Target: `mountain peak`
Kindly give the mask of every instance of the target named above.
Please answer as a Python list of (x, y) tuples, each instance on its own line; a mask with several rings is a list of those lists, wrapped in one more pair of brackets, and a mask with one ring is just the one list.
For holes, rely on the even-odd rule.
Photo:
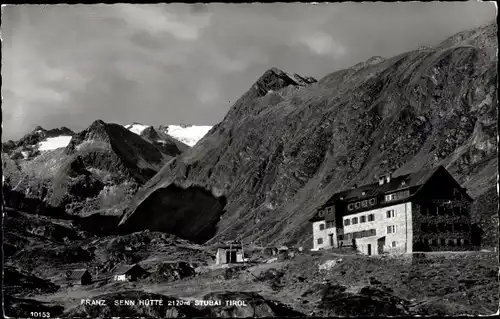
[(103, 120), (99, 119), (97, 120), (95, 120), (90, 126), (90, 127), (94, 127), (105, 126), (106, 124)]
[(270, 91), (277, 91), (291, 85), (294, 86), (305, 86), (318, 81), (312, 77), (303, 77), (297, 74), (292, 74), (277, 68), (273, 67), (264, 72), (264, 73), (256, 82), (253, 87), (255, 89), (259, 92), (259, 95), (266, 95)]

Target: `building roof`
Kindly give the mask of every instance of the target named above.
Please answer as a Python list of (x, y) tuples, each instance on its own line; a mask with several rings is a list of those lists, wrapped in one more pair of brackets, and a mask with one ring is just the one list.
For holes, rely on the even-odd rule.
[(120, 275), (128, 273), (128, 272), (134, 268), (138, 268), (142, 269), (143, 268), (136, 264), (131, 264), (133, 265), (124, 265), (118, 266), (114, 272), (115, 275)]
[[(319, 216), (317, 212), (309, 221), (313, 222), (321, 220), (332, 221), (336, 220), (335, 204), (340, 203), (348, 203), (378, 196), (403, 190), (412, 190), (410, 197), (416, 196), (425, 184), (437, 173), (445, 174), (456, 182), (448, 171), (441, 165), (434, 168), (423, 170), (417, 172), (391, 177), (389, 182), (385, 182), (381, 185), (377, 182), (346, 190), (333, 194), (327, 202), (317, 210), (321, 210), (327, 207), (331, 208), (330, 212), (326, 211), (327, 214)], [(408, 201), (408, 197), (392, 201), (389, 204), (393, 205), (402, 201)], [(468, 199), (472, 200), (465, 190), (465, 188), (462, 188)], [(346, 215), (360, 212), (358, 211), (343, 214)]]
[(391, 177), (390, 182), (381, 185), (377, 182), (346, 190), (333, 194), (329, 200), (322, 207), (326, 207), (331, 205), (340, 200), (347, 201), (352, 201), (372, 197), (381, 194), (423, 185), (437, 170), (445, 168), (442, 165), (434, 168), (420, 171), (408, 174)]
[(235, 244), (233, 245), (218, 245), (217, 248), (220, 249), (242, 249), (242, 245), (239, 245)]
[(88, 273), (88, 270), (86, 269), (77, 269), (73, 270), (70, 270), (67, 275), (67, 279), (72, 280), (80, 280), (87, 271)]

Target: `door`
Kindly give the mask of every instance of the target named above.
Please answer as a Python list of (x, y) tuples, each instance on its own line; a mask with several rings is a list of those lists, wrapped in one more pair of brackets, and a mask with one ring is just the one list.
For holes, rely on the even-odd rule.
[(383, 251), (385, 243), (385, 236), (383, 237), (378, 239), (377, 242), (378, 253), (379, 255), (383, 254)]
[(335, 246), (334, 245), (333, 238), (333, 234), (329, 234), (329, 242), (331, 247)]
[(231, 261), (231, 256), (230, 251), (226, 251), (226, 263), (230, 263)]
[(237, 261), (237, 257), (236, 259), (237, 256), (236, 251), (231, 251), (231, 261), (229, 262), (234, 263), (238, 262)]
[(367, 254), (370, 255), (371, 255), (371, 244), (367, 244)]

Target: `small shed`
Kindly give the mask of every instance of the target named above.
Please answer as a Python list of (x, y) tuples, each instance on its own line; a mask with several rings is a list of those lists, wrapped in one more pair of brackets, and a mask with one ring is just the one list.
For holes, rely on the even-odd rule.
[(88, 285), (92, 283), (92, 277), (90, 273), (87, 269), (74, 269), (76, 270), (71, 270), (67, 272), (66, 280), (69, 286), (70, 285)]
[(278, 253), (278, 248), (276, 247), (266, 247), (264, 250), (264, 254), (271, 256), (276, 256)]
[(113, 278), (114, 281), (134, 281), (147, 275), (147, 271), (137, 264), (132, 264), (134, 265), (124, 265), (120, 266), (114, 271)]
[(245, 261), (244, 256), (243, 249), (242, 245), (234, 244), (232, 245), (221, 245), (217, 247), (216, 260), (215, 259), (216, 264), (240, 263)]

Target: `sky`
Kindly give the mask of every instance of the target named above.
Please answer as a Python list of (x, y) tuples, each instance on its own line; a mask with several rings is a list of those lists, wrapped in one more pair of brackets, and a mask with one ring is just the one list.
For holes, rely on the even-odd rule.
[(467, 2), (339, 3), (303, 4), (299, 3), (239, 4), (173, 4), (11, 5), (2, 7), (2, 96), (3, 140), (18, 139), (39, 125), (47, 129), (65, 126), (77, 131), (83, 130), (96, 119), (125, 125), (135, 122), (151, 125), (187, 124), (214, 125), (221, 121), (233, 103), (268, 69), (274, 67), (293, 73), (320, 79), (328, 74), (366, 60), (373, 56), (389, 57), (426, 45), (435, 45), (455, 33), (491, 22), (496, 16), (496, 7), (492, 2)]

